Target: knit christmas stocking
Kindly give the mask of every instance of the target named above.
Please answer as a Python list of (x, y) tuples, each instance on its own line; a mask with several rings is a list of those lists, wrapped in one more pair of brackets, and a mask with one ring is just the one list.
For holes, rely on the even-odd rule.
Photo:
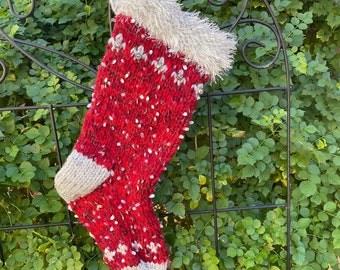
[(181, 11), (181, 7), (173, 0), (139, 0), (134, 2), (123, 0), (111, 0), (111, 6), (116, 14), (115, 27), (106, 49), (106, 53), (99, 67), (91, 105), (86, 115), (81, 133), (72, 152), (55, 178), (55, 186), (58, 192), (66, 201), (84, 226), (88, 229), (103, 252), (104, 259), (111, 269), (137, 270), (158, 269), (166, 269), (168, 257), (159, 222), (153, 211), (152, 202), (154, 187), (166, 165), (177, 150), (187, 128), (204, 83), (230, 68), (236, 43), (231, 34), (222, 32), (205, 20), (200, 19), (196, 14)]

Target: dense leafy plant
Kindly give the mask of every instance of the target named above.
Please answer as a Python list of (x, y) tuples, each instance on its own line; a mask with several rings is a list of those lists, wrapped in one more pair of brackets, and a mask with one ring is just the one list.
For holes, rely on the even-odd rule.
[[(157, 186), (155, 208), (160, 213), (172, 213), (161, 217), (174, 269), (285, 269), (286, 255), (286, 230), (287, 212), (285, 208), (223, 212), (218, 212), (215, 224), (213, 214), (203, 212), (214, 208), (215, 201), (218, 209), (268, 204), (285, 203), (287, 194), (287, 124), (286, 97), (282, 91), (230, 95), (230, 91), (286, 86), (283, 54), (270, 68), (260, 69), (250, 68), (238, 53), (234, 68), (229, 75), (208, 86), (206, 92), (228, 92), (228, 95), (211, 97), (211, 122), (213, 133), (213, 144), (209, 147), (207, 98), (201, 98), (191, 127), (184, 142)], [(67, 208), (53, 188), (53, 178), (59, 166), (50, 112), (54, 114), (62, 159), (66, 157), (77, 138), (91, 93), (59, 79), (25, 57), (6, 41), (0, 41), (0, 59), (6, 60), (9, 70), (6, 80), (0, 86), (0, 107), (26, 106), (24, 110), (9, 110), (0, 112), (0, 227), (7, 227), (25, 224), (65, 223), (64, 226), (0, 231), (0, 241), (6, 260), (6, 269), (107, 269), (102, 260), (100, 252), (85, 229), (81, 225), (74, 226), (74, 237), (67, 225)], [(291, 190), (291, 235), (292, 269), (299, 270), (338, 269), (340, 250), (339, 177), (340, 157), (339, 143), (340, 131), (339, 32), (339, 2), (329, 1), (275, 0), (270, 3), (284, 35), (291, 68)], [(95, 67), (103, 53), (109, 34), (106, 1), (76, 1), (64, 0), (38, 1), (33, 16), (20, 20), (10, 14), (5, 0), (0, 0), (0, 26), (12, 37), (28, 40), (62, 51)], [(264, 43), (265, 47), (247, 47), (246, 54), (252, 62), (261, 65), (271, 60), (276, 52), (277, 42), (272, 32), (264, 24), (242, 23), (232, 30), (239, 37), (240, 47), (249, 40), (256, 39)], [(89, 87), (93, 82), (95, 74), (72, 62), (52, 53), (21, 45), (48, 66), (64, 76)], [(213, 6), (205, 0), (183, 0), (184, 8), (197, 10), (220, 25), (233, 21), (242, 9), (243, 1), (230, 1), (222, 6)], [(273, 23), (262, 1), (255, 0), (249, 3), (244, 18), (254, 18)], [(28, 12), (30, 0), (16, 2), (16, 13)], [(204, 211), (186, 216), (187, 211)], [(212, 183), (212, 164), (215, 183)], [(45, 106), (38, 109), (28, 106)], [(219, 232), (216, 244), (215, 232)]]

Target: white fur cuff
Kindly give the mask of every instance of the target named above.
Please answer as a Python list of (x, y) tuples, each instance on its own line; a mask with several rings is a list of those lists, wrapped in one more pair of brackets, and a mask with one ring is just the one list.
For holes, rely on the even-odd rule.
[(223, 32), (215, 25), (211, 23), (206, 19), (200, 19), (197, 13), (189, 12), (185, 12), (181, 10), (181, 5), (174, 0), (140, 0), (136, 1), (122, 0), (110, 0), (113, 11), (117, 14), (122, 14), (134, 18), (143, 28), (147, 29), (151, 36), (161, 41), (175, 52), (180, 52), (184, 54), (188, 60), (195, 62), (214, 78), (231, 69), (233, 62), (233, 56), (235, 52), (237, 43), (235, 38), (231, 33)]

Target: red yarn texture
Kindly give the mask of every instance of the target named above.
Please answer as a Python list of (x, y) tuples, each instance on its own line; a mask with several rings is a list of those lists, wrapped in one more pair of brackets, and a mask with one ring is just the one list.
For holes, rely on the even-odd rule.
[(90, 194), (70, 202), (70, 206), (84, 226), (88, 229), (103, 252), (105, 262), (113, 269), (122, 269), (147, 263), (158, 264), (166, 264), (168, 257), (159, 222), (153, 210), (152, 201), (154, 187), (166, 165), (175, 153), (183, 137), (197, 102), (197, 89), (210, 78), (193, 63), (185, 60), (185, 56), (179, 53), (174, 53), (161, 42), (149, 36), (148, 32), (127, 16), (117, 15), (114, 30), (98, 73), (90, 108), (86, 115), (81, 134), (75, 146), (76, 150), (109, 170), (114, 171), (114, 175), (110, 177)]

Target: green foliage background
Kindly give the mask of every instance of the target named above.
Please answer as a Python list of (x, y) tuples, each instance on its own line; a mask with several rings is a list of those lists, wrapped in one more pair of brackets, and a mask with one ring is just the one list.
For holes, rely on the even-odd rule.
[[(292, 270), (339, 269), (340, 243), (340, 214), (339, 209), (340, 187), (340, 120), (339, 43), (340, 5), (338, 1), (275, 0), (270, 2), (283, 33), (291, 66), (292, 101), (291, 120), (291, 147), (292, 207), (291, 211), (292, 255)], [(286, 255), (286, 208), (218, 213), (219, 253), (216, 257), (214, 238), (214, 224), (211, 214), (184, 215), (186, 211), (212, 209), (212, 190), (209, 151), (208, 122), (206, 99), (202, 98), (198, 105), (193, 124), (184, 142), (158, 184), (154, 203), (158, 212), (170, 212), (175, 215), (161, 218), (174, 269), (267, 269), (274, 270), (285, 269)], [(287, 153), (286, 98), (280, 91), (212, 97), (212, 112), (215, 189), (218, 208), (237, 207), (285, 202), (287, 181), (286, 168)], [(39, 109), (0, 112), (0, 227), (67, 221), (66, 207), (53, 188), (53, 178), (58, 169), (56, 153), (48, 107)], [(109, 35), (106, 1), (54, 0), (38, 0), (34, 16), (23, 20), (16, 19), (9, 13), (6, 0), (0, 0), (0, 25), (11, 37), (30, 40), (69, 54), (92, 66), (97, 66), (103, 54)], [(84, 228), (77, 224), (73, 238), (67, 226), (0, 231), (0, 240), (7, 264), (0, 269), (108, 269), (103, 263), (100, 252)], [(7, 62), (9, 69), (6, 81), (0, 84), (0, 107), (89, 103), (90, 93), (66, 83), (42, 69), (23, 56), (7, 42), (0, 40), (0, 58)], [(272, 67), (265, 69), (251, 69), (238, 53), (234, 68), (228, 76), (207, 87), (207, 91), (227, 92), (232, 90), (286, 86), (282, 54)], [(61, 107), (54, 109), (63, 161), (77, 140), (86, 106)], [(253, 62), (262, 64), (272, 59), (278, 43), (266, 27), (260, 24), (241, 24), (232, 31), (239, 37), (240, 46), (250, 39), (258, 39), (267, 46), (247, 50), (247, 55)], [(51, 53), (24, 46), (29, 51), (51, 68), (90, 88), (96, 75), (75, 64)], [(183, 0), (184, 8), (197, 10), (220, 25), (233, 21), (242, 9), (243, 1), (230, 1), (222, 7), (211, 6), (206, 0)], [(262, 1), (254, 0), (249, 3), (245, 16), (272, 22)], [(16, 11), (22, 13), (29, 10), (29, 0), (16, 2)]]

